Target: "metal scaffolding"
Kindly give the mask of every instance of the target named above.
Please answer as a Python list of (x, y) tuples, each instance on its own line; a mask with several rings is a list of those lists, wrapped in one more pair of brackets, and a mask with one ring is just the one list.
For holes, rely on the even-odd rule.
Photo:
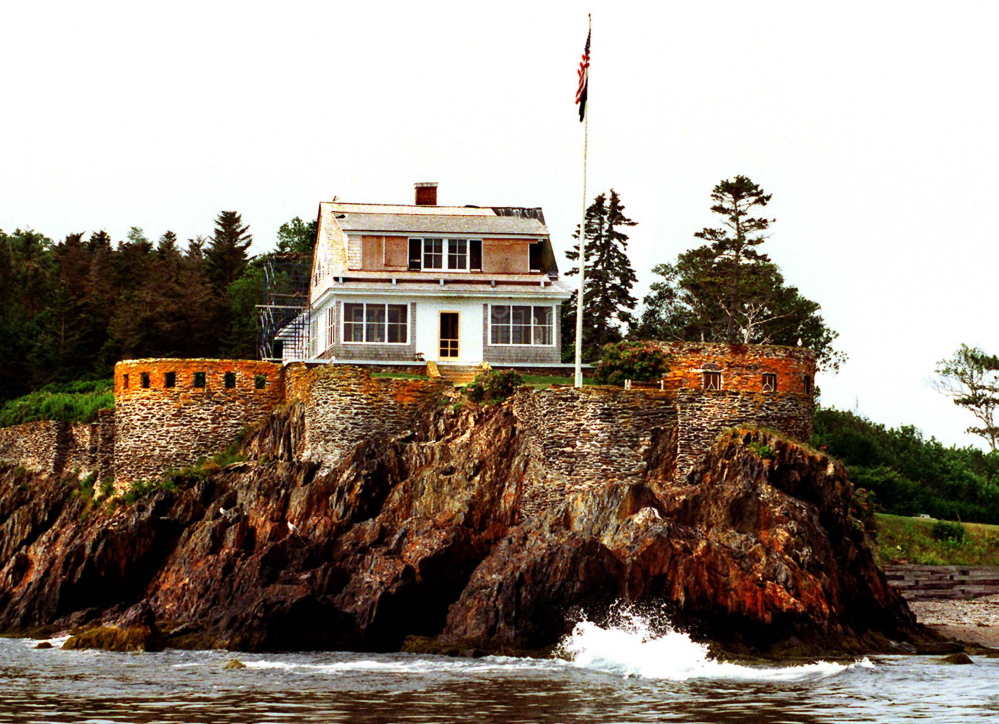
[(260, 334), (258, 342), (258, 354), (261, 359), (278, 362), (305, 359), (310, 356), (310, 341), (311, 321), (309, 297), (311, 265), (311, 255), (296, 253), (274, 253), (266, 256), (264, 262), (264, 299), (258, 307), (260, 316)]

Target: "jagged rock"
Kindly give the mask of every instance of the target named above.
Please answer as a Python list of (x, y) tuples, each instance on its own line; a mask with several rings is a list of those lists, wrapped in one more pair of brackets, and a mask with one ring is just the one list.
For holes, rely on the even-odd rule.
[[(573, 473), (573, 457), (563, 451), (553, 456), (522, 398), (492, 407), (441, 405), (403, 436), (363, 440), (334, 466), (297, 462), (294, 452), (301, 437), (303, 409), (293, 405), (249, 437), (245, 449), (256, 458), (129, 505), (88, 510), (55, 481), (33, 479), (31, 496), (18, 495), (11, 471), (0, 470), (0, 631), (19, 631), (103, 612), (104, 626), (77, 635), (76, 641), (118, 645), (138, 630), (160, 637), (152, 613), (168, 624), (178, 645), (212, 646), (240, 650), (434, 648), (448, 652), (489, 650), (518, 653), (552, 647), (583, 615), (599, 620), (616, 601), (654, 607), (696, 636), (736, 652), (892, 651), (892, 641), (931, 640), (875, 564), (864, 523), (851, 513), (852, 489), (841, 464), (765, 431), (728, 432), (682, 480), (675, 475), (676, 434), (657, 427), (637, 446), (602, 457), (598, 443), (614, 445), (614, 426), (597, 419), (603, 438), (585, 440), (591, 467), (586, 476)], [(592, 471), (621, 463), (632, 466), (604, 480)]]
[(237, 659), (229, 659), (222, 667), (223, 670), (234, 670), (243, 669), (247, 668), (246, 664), (241, 661)]

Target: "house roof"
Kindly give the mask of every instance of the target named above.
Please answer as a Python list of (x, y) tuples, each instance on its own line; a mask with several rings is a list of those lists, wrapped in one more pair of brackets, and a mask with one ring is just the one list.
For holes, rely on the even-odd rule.
[(484, 215), (422, 214), (398, 213), (371, 213), (341, 212), (337, 217), (337, 222), (345, 232), (415, 233), (458, 234), (474, 235), (547, 236), (549, 231), (539, 219), (512, 216)]

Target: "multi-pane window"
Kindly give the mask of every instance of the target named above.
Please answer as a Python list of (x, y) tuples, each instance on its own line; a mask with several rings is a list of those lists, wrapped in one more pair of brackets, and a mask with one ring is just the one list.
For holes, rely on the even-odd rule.
[(481, 269), (482, 241), (478, 239), (424, 238), (422, 239), (410, 239), (410, 269), (464, 271)]
[(540, 345), (551, 346), (554, 342), (554, 318), (552, 306), (492, 305), (490, 313), (490, 343), (494, 345)]
[(722, 375), (720, 371), (702, 371), (702, 385), (704, 390), (722, 390)]
[(405, 344), (408, 340), (408, 304), (344, 303), (343, 339), (344, 343), (378, 343)]
[(423, 269), (443, 269), (444, 247), (444, 239), (423, 239)]
[(762, 373), (762, 392), (775, 392), (777, 389), (777, 377), (776, 373)]
[(461, 239), (448, 239), (448, 269), (458, 269), (462, 270), (468, 268), (468, 258), (467, 248), (468, 244), (467, 240)]

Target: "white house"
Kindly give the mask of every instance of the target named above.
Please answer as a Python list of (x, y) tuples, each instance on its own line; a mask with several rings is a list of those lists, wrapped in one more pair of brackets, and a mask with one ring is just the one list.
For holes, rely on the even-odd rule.
[(392, 363), (424, 360), (447, 364), (551, 365), (560, 363), (560, 305), (572, 295), (570, 289), (558, 281), (558, 270), (542, 211), (538, 208), (436, 206), (436, 183), (416, 184), (416, 205), (394, 205), (321, 202), (310, 289), (311, 321), (309, 357), (344, 362)]

